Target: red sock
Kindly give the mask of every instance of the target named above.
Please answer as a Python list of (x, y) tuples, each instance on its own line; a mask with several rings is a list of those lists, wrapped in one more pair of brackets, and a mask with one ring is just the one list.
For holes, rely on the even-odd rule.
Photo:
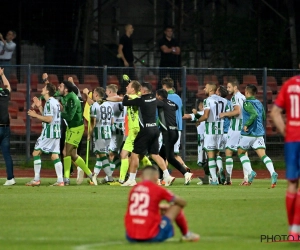
[[(294, 217), (295, 209), (295, 204), (297, 193), (289, 193), (287, 190), (286, 195), (286, 209), (288, 218), (288, 222), (289, 226), (292, 226)], [(300, 199), (299, 200), (300, 202)]]
[(292, 224), (295, 225), (300, 226), (300, 190), (298, 190), (294, 204), (294, 214)]
[(186, 235), (188, 232), (188, 228), (187, 221), (183, 212), (183, 211), (182, 209), (176, 218), (175, 223), (176, 221), (177, 226), (180, 228), (182, 235)]

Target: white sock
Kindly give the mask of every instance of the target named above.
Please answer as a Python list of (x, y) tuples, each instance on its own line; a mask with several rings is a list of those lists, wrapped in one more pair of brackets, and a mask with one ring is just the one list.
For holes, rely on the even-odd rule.
[(271, 175), (275, 172), (273, 164), (271, 159), (266, 155), (262, 157), (262, 160), (263, 162), (266, 166), (269, 171), (271, 176), (273, 176)]
[(222, 157), (221, 156), (217, 156), (216, 160), (216, 164), (218, 168), (218, 169), (220, 172), (222, 168), (223, 169)]
[(62, 170), (63, 168), (62, 163), (59, 158), (53, 161), (54, 163), (54, 165), (57, 177), (57, 182), (63, 182), (63, 174)]
[(96, 176), (98, 176), (101, 170), (101, 168), (97, 168), (95, 165), (94, 170), (95, 171), (93, 171)]
[(108, 167), (104, 167), (103, 169), (107, 176), (110, 176), (108, 177), (112, 176), (112, 172), (110, 166), (106, 166)]
[(163, 171), (163, 174), (164, 178), (171, 176), (170, 175), (168, 169), (167, 169)]
[(136, 176), (136, 173), (130, 173), (129, 176), (129, 180), (135, 180)]
[(251, 165), (250, 161), (247, 155), (243, 154), (239, 155), (240, 160), (242, 164), (243, 168), (245, 170), (244, 172), (244, 176), (246, 173), (247, 177), (247, 182), (248, 180), (248, 175), (253, 171)]
[(216, 170), (216, 162), (214, 158), (209, 158), (208, 161), (209, 170), (212, 177), (212, 181), (215, 182), (217, 181)]
[(233, 158), (229, 156), (226, 156), (226, 167), (227, 175), (231, 176), (230, 177), (232, 176), (233, 162)]
[(243, 166), (244, 181), (248, 182), (248, 175), (252, 172), (248, 173), (247, 171)]
[(39, 181), (40, 179), (41, 164), (41, 160), (40, 156), (35, 156), (34, 159), (34, 171), (35, 175), (34, 179), (35, 181)]

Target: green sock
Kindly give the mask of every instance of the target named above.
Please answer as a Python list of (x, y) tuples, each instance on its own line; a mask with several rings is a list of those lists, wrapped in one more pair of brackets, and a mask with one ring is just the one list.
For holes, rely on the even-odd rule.
[(70, 173), (71, 165), (72, 159), (71, 161), (71, 156), (67, 156), (63, 158), (64, 166), (64, 177), (66, 178), (70, 178)]
[(78, 156), (77, 160), (75, 162), (87, 175), (88, 177), (92, 177), (92, 172), (90, 170), (86, 165), (83, 159), (79, 156)]
[(146, 156), (145, 155), (141, 161), (141, 167), (144, 167), (148, 165), (152, 166), (152, 164), (148, 157)]
[(121, 165), (120, 172), (120, 176), (119, 180), (122, 181), (126, 180), (125, 179), (125, 177), (129, 167), (129, 162), (128, 158), (126, 159), (121, 159)]

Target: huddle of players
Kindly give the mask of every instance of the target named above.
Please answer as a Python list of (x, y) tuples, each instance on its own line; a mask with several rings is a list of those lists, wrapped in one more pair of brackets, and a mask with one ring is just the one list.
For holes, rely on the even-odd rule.
[[(41, 160), (40, 155), (43, 153), (51, 154), (51, 158), (54, 164), (57, 175), (57, 181), (53, 186), (62, 186), (70, 184), (70, 170), (72, 162), (78, 168), (77, 179), (77, 184), (82, 184), (85, 172), (89, 179), (90, 184), (98, 185), (97, 176), (102, 168), (106, 174), (105, 179), (101, 181), (102, 183), (113, 182), (112, 174), (115, 168), (120, 162), (119, 154), (121, 149), (121, 172), (119, 181), (115, 184), (122, 184), (125, 186), (131, 186), (136, 184), (135, 180), (136, 170), (130, 172), (129, 183), (124, 183), (125, 177), (129, 167), (129, 154), (135, 154), (134, 148), (141, 148), (141, 146), (133, 147), (137, 136), (143, 134), (151, 132), (148, 127), (158, 128), (156, 124), (156, 118), (157, 106), (161, 105), (159, 115), (161, 118), (160, 126), (170, 133), (163, 133), (167, 145), (169, 145), (169, 139), (173, 142), (173, 147), (178, 138), (178, 133), (176, 124), (175, 113), (177, 106), (170, 101), (166, 101), (167, 92), (162, 90), (160, 94), (164, 97), (159, 101), (153, 98), (151, 85), (144, 86), (144, 97), (148, 93), (151, 97), (143, 103), (149, 103), (153, 112), (149, 116), (149, 107), (144, 105), (144, 114), (150, 117), (143, 119), (143, 114), (138, 114), (142, 107), (138, 108), (139, 104), (133, 105), (123, 106), (122, 98), (117, 95), (117, 86), (113, 84), (106, 87), (106, 91), (100, 87), (94, 89), (92, 98), (87, 97), (87, 102), (91, 105), (90, 114), (90, 129), (88, 135), (89, 140), (93, 137), (93, 151), (97, 158), (93, 173), (89, 170), (84, 161), (77, 153), (77, 148), (84, 132), (82, 109), (78, 95), (78, 89), (72, 80), (62, 82), (59, 86), (57, 92), (54, 85), (48, 82), (45, 77), (45, 86), (42, 90), (42, 96), (46, 102), (43, 108), (41, 99), (33, 98), (33, 107), (38, 108), (41, 115), (34, 110), (29, 110), (28, 115), (38, 119), (43, 122), (43, 129), (40, 136), (37, 141), (33, 152), (34, 162), (34, 169), (35, 175), (34, 179), (26, 184), (28, 186), (40, 186), (40, 180)], [(155, 143), (149, 141), (142, 143), (144, 150), (139, 152), (140, 157), (148, 153), (152, 158), (158, 165), (162, 171), (166, 185), (171, 185), (175, 178), (170, 176), (165, 161), (158, 155), (159, 145), (156, 130), (152, 139)], [(64, 179), (62, 174), (63, 168), (59, 156), (60, 148), (59, 141), (61, 137), (61, 125), (63, 121), (67, 126), (65, 143), (63, 152), (64, 156), (63, 160), (64, 166)], [(138, 98), (139, 102), (143, 98), (136, 96), (141, 89), (140, 84), (136, 81), (129, 83), (127, 89), (127, 93), (130, 99)], [(164, 158), (177, 167), (178, 169), (183, 168), (181, 164), (175, 160), (174, 153), (167, 147)], [(192, 176), (184, 167), (185, 183), (188, 184)], [(127, 120), (129, 131), (124, 128), (124, 117), (128, 118)], [(152, 164), (147, 157), (144, 157), (144, 165)], [(172, 108), (167, 111), (165, 116), (163, 110), (167, 110), (166, 103)], [(155, 101), (155, 107), (150, 103), (150, 99)], [(89, 91), (86, 88), (83, 92), (88, 95)], [(55, 98), (60, 97), (61, 105)], [(123, 149), (122, 144), (124, 139), (126, 139)], [(104, 99), (106, 93), (107, 97), (106, 102)], [(145, 138), (150, 138), (148, 133)], [(144, 119), (144, 124), (140, 121)], [(127, 136), (124, 136), (124, 131)]]
[[(247, 85), (244, 96), (238, 89), (239, 85), (237, 80), (233, 78), (227, 83), (227, 89), (223, 86), (218, 87), (213, 83), (208, 83), (205, 87), (205, 92), (208, 97), (203, 103), (203, 109), (198, 112), (194, 109), (192, 114), (184, 115), (183, 119), (191, 119), (197, 121), (198, 141), (198, 164), (202, 165), (205, 160), (203, 156), (203, 148), (206, 153), (208, 160), (208, 169), (205, 170), (206, 178), (202, 179), (199, 184), (205, 182), (214, 185), (222, 184), (229, 185), (233, 184), (231, 180), (233, 165), (233, 153), (237, 152), (239, 158), (243, 166), (244, 176), (244, 181), (239, 185), (251, 185), (257, 174), (252, 170), (250, 161), (246, 153), (252, 147), (264, 163), (269, 171), (271, 176), (271, 188), (276, 186), (278, 174), (275, 172), (273, 164), (270, 158), (266, 155), (265, 150), (264, 136), (265, 132), (264, 128), (265, 112), (263, 106), (260, 101), (255, 98), (257, 91), (256, 85)], [(226, 159), (226, 176), (223, 168), (222, 159), (220, 155), (220, 151), (225, 151)], [(229, 92), (232, 96), (231, 101), (225, 99)], [(202, 103), (199, 103), (199, 108), (202, 109)], [(207, 181), (210, 174), (211, 176), (211, 181)]]

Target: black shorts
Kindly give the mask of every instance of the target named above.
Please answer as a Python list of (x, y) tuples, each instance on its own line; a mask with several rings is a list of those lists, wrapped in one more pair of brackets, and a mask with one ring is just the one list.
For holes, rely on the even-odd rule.
[(159, 152), (159, 145), (158, 141), (159, 135), (159, 131), (158, 127), (154, 127), (142, 128), (137, 135), (136, 139), (134, 141), (134, 146), (133, 153), (135, 153), (141, 155), (146, 155), (147, 153), (152, 154), (158, 154)]

